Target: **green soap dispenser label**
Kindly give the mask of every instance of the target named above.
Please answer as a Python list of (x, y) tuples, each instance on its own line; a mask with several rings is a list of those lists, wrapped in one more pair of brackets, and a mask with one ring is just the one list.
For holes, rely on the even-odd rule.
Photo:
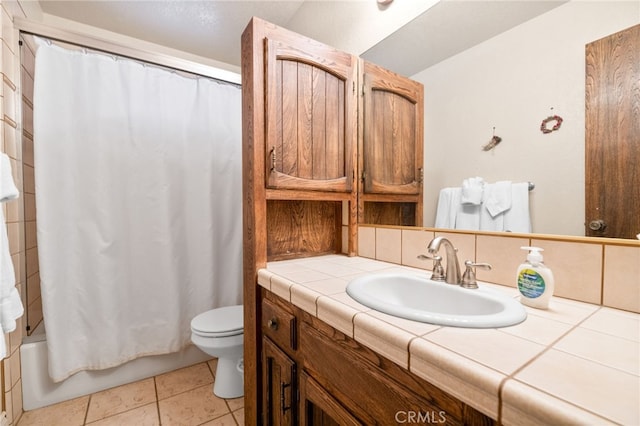
[(528, 298), (532, 299), (536, 298), (540, 296), (544, 293), (546, 287), (544, 279), (541, 275), (534, 270), (530, 269), (523, 269), (518, 276), (518, 288), (522, 295)]

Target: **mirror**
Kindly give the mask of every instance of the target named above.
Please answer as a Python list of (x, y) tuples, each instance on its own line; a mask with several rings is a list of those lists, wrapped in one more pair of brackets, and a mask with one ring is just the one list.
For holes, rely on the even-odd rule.
[[(585, 44), (640, 23), (640, 6), (637, 2), (613, 1), (579, 2), (453, 2), (443, 1), (363, 54), (364, 58), (423, 83), (425, 87), (424, 226), (434, 226), (439, 190), (445, 187), (459, 187), (464, 179), (479, 176), (487, 182), (510, 180), (514, 182), (532, 182), (536, 187), (530, 194), (530, 208), (533, 233), (584, 236), (585, 208), (584, 167), (585, 147)], [(472, 24), (488, 18), (493, 25), (515, 15), (522, 21), (510, 29), (502, 28), (500, 33), (473, 46), (457, 35), (483, 32)], [(545, 118), (556, 115), (563, 118), (562, 126), (555, 131), (543, 133), (541, 127)], [(496, 135), (501, 138), (500, 144), (488, 151), (481, 150)], [(454, 56), (447, 57), (441, 45), (457, 45)], [(533, 9), (531, 3), (546, 3), (546, 9)]]

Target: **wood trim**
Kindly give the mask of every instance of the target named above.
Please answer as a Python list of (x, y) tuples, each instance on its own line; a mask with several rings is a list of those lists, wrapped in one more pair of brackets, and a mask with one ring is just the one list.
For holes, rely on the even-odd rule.
[(304, 186), (307, 190), (318, 191), (326, 191), (345, 192), (345, 188), (350, 188), (351, 179), (346, 177), (326, 180), (320, 180), (308, 179), (286, 175), (276, 170), (270, 170), (268, 181), (273, 181), (277, 180), (277, 189), (298, 189)]
[(489, 236), (508, 238), (521, 238), (579, 243), (602, 245), (640, 247), (640, 240), (621, 239), (598, 237), (573, 236), (544, 234), (520, 233), (481, 231), (470, 231), (451, 229), (415, 226), (381, 225), (360, 223), (358, 227), (395, 229), (417, 231), (427, 231), (437, 233), (453, 233), (457, 234)]
[(352, 197), (350, 193), (332, 192), (325, 192), (317, 191), (311, 192), (298, 190), (266, 189), (266, 198), (269, 200), (315, 200), (321, 199), (327, 201), (335, 201), (350, 200)]
[(258, 304), (257, 279), (257, 270), (266, 266), (266, 201), (264, 185), (264, 164), (262, 152), (264, 144), (264, 89), (263, 70), (263, 52), (259, 38), (265, 30), (263, 21), (253, 18), (241, 36), (242, 55), (241, 59), (243, 112), (242, 116), (243, 130), (242, 138), (243, 148), (243, 284), (244, 310), (244, 362), (245, 418), (247, 424), (259, 424), (261, 409), (261, 400), (259, 390), (261, 386), (260, 366), (262, 349), (259, 328), (260, 308)]

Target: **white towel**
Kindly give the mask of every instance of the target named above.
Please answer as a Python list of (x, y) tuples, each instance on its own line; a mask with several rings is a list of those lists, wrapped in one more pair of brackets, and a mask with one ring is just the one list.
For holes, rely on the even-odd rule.
[(532, 233), (531, 225), (529, 201), (529, 186), (528, 182), (512, 183), (511, 208), (504, 213), (504, 230), (509, 232)]
[(461, 199), (461, 204), (480, 205), (482, 202), (483, 196), (484, 182), (483, 178), (479, 177), (469, 178), (464, 180), (462, 184)]
[(439, 192), (439, 197), (435, 222), (435, 227), (438, 228), (455, 229), (456, 223), (456, 217), (460, 202), (461, 188), (444, 188)]
[(460, 204), (458, 208), (456, 219), (456, 229), (467, 230), (480, 230), (482, 205)]
[(498, 215), (508, 210), (511, 206), (511, 201), (512, 191), (511, 187), (512, 185), (511, 181), (500, 181), (493, 184), (485, 185), (483, 204), (491, 216), (495, 218)]
[[(16, 319), (23, 315), (24, 309), (15, 285), (15, 274), (9, 248), (7, 232), (3, 213), (3, 209), (0, 208), (0, 326), (2, 333), (7, 333), (16, 329)], [(4, 153), (0, 153), (0, 202), (5, 202), (17, 198), (19, 194), (12, 177), (11, 171), (10, 160)], [(4, 335), (0, 333), (0, 359), (6, 357), (6, 345), (4, 339)]]

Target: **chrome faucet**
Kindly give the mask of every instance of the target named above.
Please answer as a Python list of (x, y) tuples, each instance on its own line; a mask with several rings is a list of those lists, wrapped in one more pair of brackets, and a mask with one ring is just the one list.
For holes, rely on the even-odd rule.
[(427, 248), (429, 253), (433, 255), (437, 253), (441, 244), (444, 244), (446, 256), (445, 260), (446, 264), (445, 283), (460, 285), (461, 283), (461, 272), (457, 256), (457, 250), (449, 240), (443, 237), (435, 237), (429, 244)]

